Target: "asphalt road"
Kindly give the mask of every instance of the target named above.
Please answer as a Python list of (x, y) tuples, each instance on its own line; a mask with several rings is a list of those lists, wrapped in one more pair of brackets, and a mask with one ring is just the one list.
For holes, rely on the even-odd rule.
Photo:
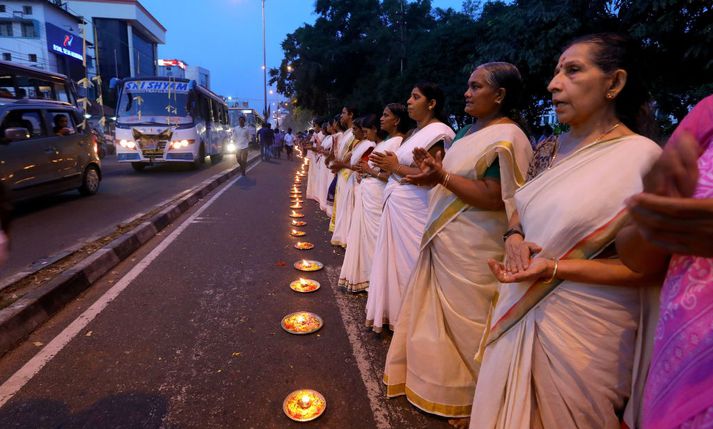
[[(289, 236), (289, 188), (296, 163), (260, 163), (246, 177), (222, 186), (212, 193), (225, 193), (196, 206), (39, 329), (26, 342), (0, 360), (0, 398), (8, 392), (9, 380), (30, 379), (0, 410), (0, 428), (294, 428), (303, 426), (333, 428), (448, 428), (446, 421), (419, 413), (402, 398), (387, 400), (380, 380), (389, 336), (374, 334), (363, 327), (365, 294), (348, 294), (335, 287), (344, 251), (328, 245), (327, 220), (312, 201), (304, 207), (306, 239), (317, 246), (311, 251), (298, 251), (291, 246), (297, 240)], [(283, 398), (293, 390), (307, 387), (320, 391), (327, 399), (327, 411), (318, 420), (304, 424), (291, 422), (281, 411)], [(298, 336), (283, 332), (279, 322), (284, 315), (297, 310), (310, 310), (322, 316), (325, 326), (315, 334)], [(323, 261), (326, 269), (306, 276), (322, 283), (322, 289), (310, 294), (298, 294), (289, 289), (289, 282), (300, 276), (291, 263), (307, 257)], [(106, 306), (85, 326), (80, 315), (92, 305), (106, 301)], [(108, 301), (105, 296), (124, 287), (123, 292)]]
[(226, 156), (222, 162), (212, 166), (209, 161), (197, 171), (186, 165), (167, 165), (151, 167), (139, 173), (134, 171), (129, 164), (121, 164), (115, 161), (115, 156), (106, 156), (102, 163), (103, 179), (98, 193), (90, 197), (82, 197), (76, 190), (16, 204), (12, 230), (12, 250), (8, 262), (0, 271), (0, 279), (11, 276), (17, 272), (40, 267), (51, 261), (65, 249), (82, 243), (86, 240), (112, 231), (118, 224), (195, 185), (220, 171), (234, 167), (235, 156)]

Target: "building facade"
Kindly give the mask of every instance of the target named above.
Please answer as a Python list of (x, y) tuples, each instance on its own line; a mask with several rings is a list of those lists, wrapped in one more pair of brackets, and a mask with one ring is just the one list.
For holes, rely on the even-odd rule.
[(88, 52), (95, 60), (96, 73), (102, 77), (102, 93), (105, 106), (113, 108), (116, 102), (114, 93), (108, 88), (111, 78), (120, 78), (142, 76), (155, 76), (157, 72), (157, 45), (165, 43), (166, 29), (138, 0), (70, 0), (65, 3), (70, 11), (84, 18), (86, 22), (86, 34), (91, 35), (92, 47)]
[(210, 71), (202, 67), (196, 66), (187, 66), (186, 68), (185, 77), (188, 79), (195, 80), (197, 84), (198, 84), (208, 89), (211, 89), (210, 84)]
[(183, 61), (175, 59), (158, 59), (157, 66), (158, 64), (158, 76), (167, 77), (182, 78), (186, 78), (186, 71), (187, 65)]
[[(58, 2), (43, 0), (33, 0), (13, 1), (5, 0), (0, 2), (0, 59), (53, 72), (65, 74), (77, 81), (86, 75), (83, 63), (84, 41), (82, 31), (82, 19), (61, 6)], [(88, 66), (92, 68), (92, 60), (89, 56)]]

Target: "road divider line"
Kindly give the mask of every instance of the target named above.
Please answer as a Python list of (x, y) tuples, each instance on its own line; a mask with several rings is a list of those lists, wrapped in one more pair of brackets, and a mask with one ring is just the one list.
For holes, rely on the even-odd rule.
[(367, 346), (361, 340), (357, 326), (364, 326), (364, 317), (360, 318), (349, 311), (349, 301), (339, 289), (338, 284), (340, 267), (326, 266), (326, 271), (328, 282), (335, 298), (340, 312), (342, 322), (346, 332), (364, 385), (366, 389), (369, 402), (377, 429), (392, 429), (389, 417), (389, 411), (385, 404), (385, 398), (381, 386), (381, 380), (375, 375), (371, 364), (373, 360), (367, 351)]
[[(6, 403), (23, 387), (75, 337), (122, 292), (188, 227), (228, 189), (238, 181), (245, 176), (241, 175), (229, 182), (176, 228), (133, 268), (86, 310), (73, 321), (34, 356), (0, 386), (0, 408)], [(247, 170), (252, 170), (257, 164)]]

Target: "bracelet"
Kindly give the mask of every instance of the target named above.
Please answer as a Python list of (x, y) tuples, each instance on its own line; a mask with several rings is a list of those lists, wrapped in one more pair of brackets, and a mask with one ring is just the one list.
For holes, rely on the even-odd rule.
[(516, 228), (511, 228), (506, 231), (503, 235), (502, 237), (504, 242), (511, 236), (516, 234), (520, 235), (524, 238), (526, 237), (525, 236), (524, 232), (520, 229), (515, 227)]
[(554, 263), (554, 266), (552, 276), (547, 280), (543, 282), (544, 285), (548, 285), (554, 282), (555, 281), (558, 269), (558, 259), (556, 258), (553, 259)]
[(450, 173), (446, 172), (446, 173), (443, 180), (441, 184), (446, 188), (447, 188), (451, 175)]
[(397, 175), (401, 175), (400, 171), (401, 165), (402, 164), (398, 164), (395, 170), (394, 171)]

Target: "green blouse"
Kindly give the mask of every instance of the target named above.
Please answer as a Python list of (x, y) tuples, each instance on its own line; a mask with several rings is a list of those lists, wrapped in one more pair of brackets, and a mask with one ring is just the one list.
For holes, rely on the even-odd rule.
[[(500, 179), (500, 167), (497, 156), (486, 170), (482, 179), (487, 178), (499, 181)], [(473, 124), (471, 124), (459, 129), (454, 138), (453, 142), (454, 142), (463, 137), (468, 133)]]

